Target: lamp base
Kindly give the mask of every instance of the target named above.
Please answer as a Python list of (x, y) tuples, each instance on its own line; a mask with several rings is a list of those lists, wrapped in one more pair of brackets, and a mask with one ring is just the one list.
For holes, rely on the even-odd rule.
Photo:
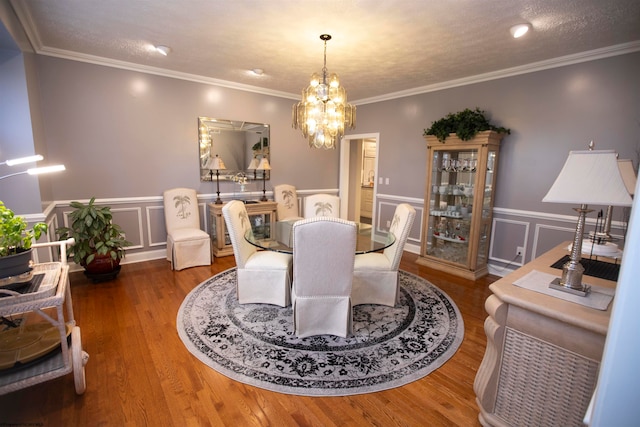
[(581, 284), (581, 288), (575, 289), (577, 288), (571, 288), (562, 284), (561, 283), (561, 278), (556, 278), (549, 284), (549, 288), (565, 292), (584, 297), (588, 295), (591, 290), (591, 286), (586, 284)]
[(215, 202), (213, 203), (217, 205), (225, 203), (219, 198), (217, 198)]
[(263, 195), (260, 199), (260, 201), (268, 201), (268, 197), (267, 199), (266, 195)]

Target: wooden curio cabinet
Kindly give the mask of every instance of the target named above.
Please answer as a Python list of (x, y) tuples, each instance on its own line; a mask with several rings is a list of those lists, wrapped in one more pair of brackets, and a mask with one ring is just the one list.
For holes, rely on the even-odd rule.
[(503, 134), (492, 131), (485, 131), (477, 134), (472, 140), (464, 141), (451, 134), (443, 143), (434, 136), (426, 136), (428, 150), (427, 173), (421, 243), (421, 252), (416, 262), (429, 267), (474, 280), (488, 274), (487, 261), (491, 231), (495, 184), (498, 161), (499, 147)]

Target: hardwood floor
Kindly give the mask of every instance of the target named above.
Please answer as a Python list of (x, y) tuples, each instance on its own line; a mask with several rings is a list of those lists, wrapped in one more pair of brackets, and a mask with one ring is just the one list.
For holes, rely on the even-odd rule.
[(416, 426), (478, 426), (478, 411), (473, 390), (473, 382), (487, 343), (483, 327), (486, 314), (483, 301), (491, 294), (487, 286), (498, 277), (488, 277), (472, 282), (415, 264), (416, 255), (404, 252), (401, 269), (424, 277), (448, 294), (460, 308), (465, 326), (465, 338), (459, 350), (448, 362), (425, 378), (402, 387), (375, 393), (343, 397), (307, 397), (287, 395), (260, 389), (233, 381), (207, 367), (188, 352), (178, 336), (175, 325), (178, 308), (189, 291), (212, 275), (235, 265), (233, 256), (216, 259), (210, 267), (197, 267), (177, 272), (171, 271), (167, 261), (161, 260), (125, 265), (116, 281), (93, 284), (81, 273), (71, 273), (71, 283), (75, 318), (81, 329), (83, 348), (91, 355), (86, 367), (87, 389), (84, 395), (76, 396), (72, 374), (0, 397), (0, 425), (79, 426)]

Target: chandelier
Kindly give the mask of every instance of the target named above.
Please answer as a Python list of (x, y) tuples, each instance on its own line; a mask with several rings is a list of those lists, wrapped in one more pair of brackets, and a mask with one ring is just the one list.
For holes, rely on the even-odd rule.
[(319, 38), (324, 41), (324, 64), (321, 77), (315, 72), (311, 77), (309, 86), (302, 91), (302, 100), (293, 106), (293, 122), (292, 126), (296, 129), (301, 129), (304, 137), (308, 138), (310, 147), (329, 149), (335, 149), (336, 143), (344, 134), (345, 127), (355, 129), (356, 107), (347, 103), (347, 97), (346, 90), (340, 86), (337, 74), (333, 73), (328, 75), (326, 64), (326, 51), (327, 41), (331, 39), (331, 35), (323, 34)]

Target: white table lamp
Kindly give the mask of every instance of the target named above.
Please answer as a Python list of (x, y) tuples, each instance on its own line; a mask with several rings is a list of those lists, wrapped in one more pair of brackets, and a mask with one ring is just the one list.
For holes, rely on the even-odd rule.
[(632, 200), (630, 195), (625, 186), (618, 164), (616, 153), (612, 150), (590, 150), (588, 151), (571, 151), (560, 173), (547, 194), (543, 199), (544, 202), (579, 204), (580, 208), (573, 208), (579, 213), (570, 259), (563, 267), (562, 277), (553, 282), (550, 287), (583, 296), (589, 293), (589, 286), (582, 283), (582, 275), (585, 269), (580, 263), (586, 213), (593, 211), (586, 207), (590, 204), (609, 206), (631, 206)]

